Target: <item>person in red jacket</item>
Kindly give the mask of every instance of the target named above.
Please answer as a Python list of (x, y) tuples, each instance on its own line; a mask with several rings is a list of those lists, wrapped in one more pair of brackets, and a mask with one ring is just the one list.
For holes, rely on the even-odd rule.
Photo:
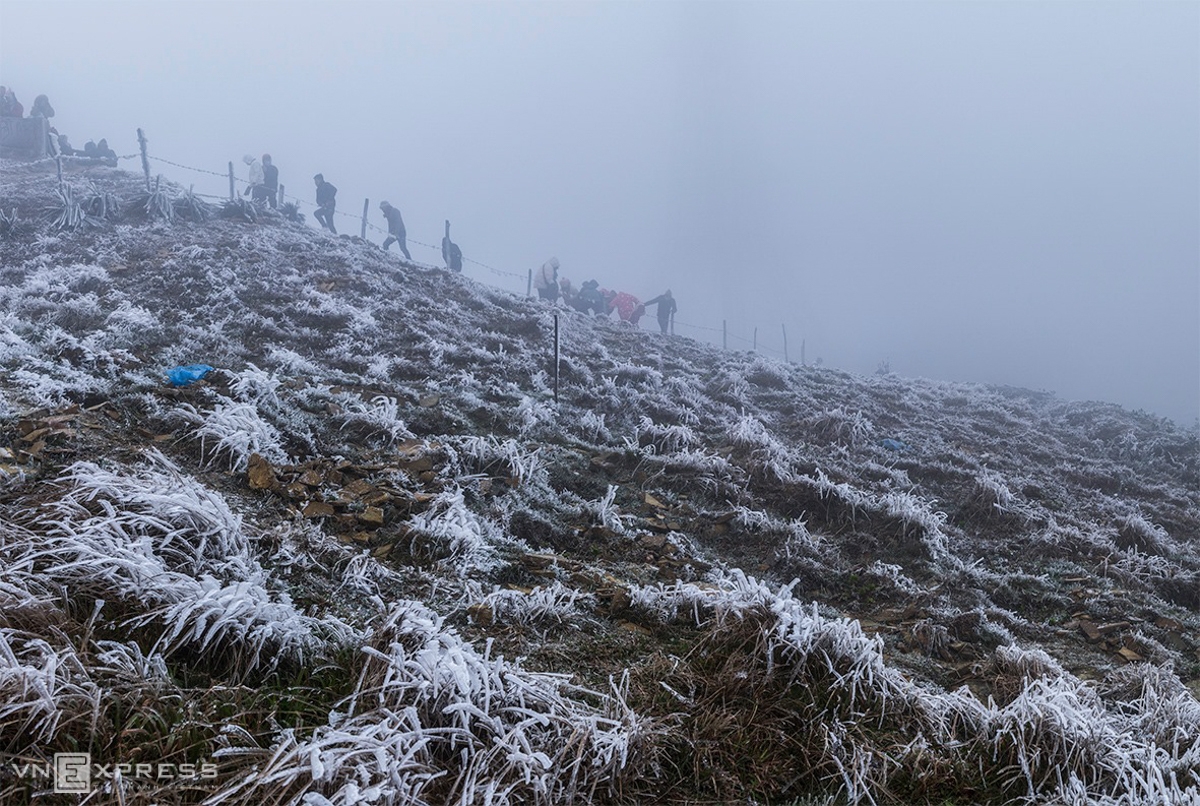
[(645, 311), (645, 306), (634, 296), (625, 292), (619, 292), (609, 291), (608, 308), (609, 312), (616, 311), (620, 319), (632, 325), (636, 326)]

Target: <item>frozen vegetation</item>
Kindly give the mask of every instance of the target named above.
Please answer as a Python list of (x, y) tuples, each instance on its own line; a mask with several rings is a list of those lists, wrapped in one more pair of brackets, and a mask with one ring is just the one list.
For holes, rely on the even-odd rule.
[[(28, 772), (63, 752), (90, 752), (96, 764), (194, 764), (204, 775), (96, 774), (90, 803), (335, 804), (771, 803), (1002, 803), (1124, 806), (1200, 804), (1200, 463), (1197, 433), (1144, 413), (1022, 389), (843, 373), (734, 353), (561, 310), (562, 351), (556, 403), (550, 307), (241, 205), (214, 208), (172, 186), (148, 195), (136, 177), (100, 166), (68, 170), (64, 193), (47, 168), (1, 162), (0, 179), (0, 803), (56, 803), (51, 781)], [(193, 387), (169, 388), (165, 370), (199, 362), (217, 368)]]

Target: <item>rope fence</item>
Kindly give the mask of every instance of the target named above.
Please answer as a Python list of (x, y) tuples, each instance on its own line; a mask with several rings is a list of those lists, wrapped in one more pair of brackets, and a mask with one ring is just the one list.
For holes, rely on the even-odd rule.
[[(238, 187), (249, 187), (252, 183), (234, 174), (232, 161), (225, 173), (188, 165), (168, 159), (143, 153), (116, 156), (117, 161), (143, 158), (143, 168), (149, 186), (149, 168), (147, 160), (185, 170), (229, 180), (231, 195), (217, 195), (192, 192), (198, 198), (220, 201), (230, 200)], [(681, 321), (672, 317), (671, 326), (672, 334), (676, 325), (689, 329), (699, 334), (721, 334), (721, 347), (729, 350), (729, 339), (751, 346), (753, 352), (766, 352), (790, 360), (787, 344), (786, 328), (784, 332), (784, 346), (782, 350), (763, 343), (757, 337), (757, 327), (753, 340), (730, 332), (726, 322), (719, 328)], [(368, 230), (385, 236), (389, 235), (388, 230), (366, 221), (368, 203), (364, 202), (364, 214), (358, 215), (335, 209), (334, 215), (361, 224), (364, 233)], [(532, 270), (522, 273), (504, 270), (475, 259), (463, 256), (463, 262), (476, 265), (500, 277), (528, 280), (532, 277)], [(297, 209), (316, 210), (317, 204), (293, 195), (284, 195), (285, 186), (281, 184), (277, 191), (278, 202), (281, 206), (289, 202), (295, 205)], [(441, 256), (441, 246), (406, 237), (406, 242), (432, 250)], [(32, 164), (54, 161), (62, 157), (53, 156), (35, 160)], [(710, 337), (702, 339), (715, 345), (717, 339)], [(800, 363), (804, 363), (804, 347), (802, 342)], [(144, 150), (146, 141), (140, 139)], [(139, 129), (139, 139), (143, 135)]]

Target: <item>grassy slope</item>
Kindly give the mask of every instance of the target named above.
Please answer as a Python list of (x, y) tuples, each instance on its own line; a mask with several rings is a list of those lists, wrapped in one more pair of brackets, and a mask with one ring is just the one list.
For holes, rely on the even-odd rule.
[[(562, 311), (561, 401), (551, 399), (550, 308), (275, 218), (166, 223), (134, 208), (137, 181), (109, 168), (76, 169), (67, 179), (84, 196), (108, 191), (124, 203), (120, 219), (73, 231), (53, 231), (55, 180), (45, 171), (4, 162), (0, 208), (18, 210), (18, 225), (0, 239), (0, 445), (5, 444), (0, 631), (0, 756), (21, 761), (86, 747), (107, 760), (212, 757), (219, 747), (262, 748), (222, 756), (218, 780), (126, 783), (125, 798), (294, 800), (309, 792), (352, 803), (357, 787), (383, 786), (378, 798), (483, 801), (490, 781), (514, 800), (791, 798), (814, 791), (849, 797), (1007, 802), (1027, 795), (1099, 803), (1195, 797), (1200, 780), (1196, 693), (1200, 672), (1200, 488), (1197, 436), (1149, 415), (1012, 388), (854, 375), (731, 353)], [(488, 674), (542, 688), (524, 708), (551, 716), (531, 722), (479, 693)], [(196, 361), (220, 368), (201, 386), (171, 391), (160, 380), (166, 367)], [(5, 801), (33, 796), (26, 782), (0, 776)], [(366, 764), (354, 752), (372, 742), (392, 761)], [(444, 707), (459, 700), (477, 703), (473, 717)], [(349, 728), (320, 727), (350, 707)], [(522, 750), (488, 755), (500, 736)], [(568, 674), (589, 693), (537, 672)], [(383, 728), (409, 744), (377, 744)]]

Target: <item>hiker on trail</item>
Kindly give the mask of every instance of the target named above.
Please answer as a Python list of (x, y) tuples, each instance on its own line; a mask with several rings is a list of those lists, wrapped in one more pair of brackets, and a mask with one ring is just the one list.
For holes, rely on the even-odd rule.
[(0, 87), (0, 97), (0, 116), (19, 118), (24, 117), (24, 108), (17, 100), (15, 94), (12, 89), (8, 88)]
[(379, 206), (387, 222), (389, 235), (382, 244), (382, 248), (386, 251), (394, 241), (398, 243), (399, 249), (409, 261), (413, 260), (406, 246), (406, 231), (400, 211), (387, 201), (382, 201)]
[(570, 307), (574, 307), (573, 302), (576, 296), (576, 291), (571, 281), (564, 277), (559, 279), (559, 289), (561, 298), (564, 304)]
[(672, 318), (678, 308), (669, 288), (662, 294), (644, 303), (644, 306), (657, 305), (657, 318), (662, 334), (667, 335)]
[(335, 186), (325, 181), (322, 174), (315, 174), (314, 179), (316, 187), (316, 197), (317, 209), (313, 215), (324, 228), (330, 230), (333, 234), (337, 234), (333, 219), (336, 207), (335, 199), (337, 190)]
[(579, 291), (569, 303), (572, 307), (581, 312), (599, 315), (607, 312), (607, 301), (599, 288), (598, 281), (593, 279), (583, 283)]
[(243, 157), (243, 162), (249, 167), (248, 176), (248, 185), (243, 195), (251, 196), (253, 202), (261, 202), (266, 200), (265, 178), (263, 166), (256, 158), (248, 154)]
[(625, 292), (616, 292), (610, 291), (608, 298), (608, 311), (611, 312), (615, 310), (621, 320), (636, 326), (645, 311), (645, 306), (634, 296)]
[(449, 269), (454, 272), (461, 272), (463, 267), (462, 260), (462, 252), (458, 245), (452, 242), (450, 238), (450, 223), (447, 219), (445, 222), (445, 234), (442, 240), (442, 254), (444, 262)]
[(556, 257), (552, 257), (542, 265), (535, 277), (534, 283), (540, 298), (548, 300), (552, 302), (556, 301), (559, 295), (559, 289), (557, 275), (560, 263)]
[(264, 179), (265, 198), (269, 205), (273, 209), (277, 207), (277, 195), (279, 183), (279, 173), (278, 168), (274, 165), (270, 154), (263, 154), (261, 162)]

